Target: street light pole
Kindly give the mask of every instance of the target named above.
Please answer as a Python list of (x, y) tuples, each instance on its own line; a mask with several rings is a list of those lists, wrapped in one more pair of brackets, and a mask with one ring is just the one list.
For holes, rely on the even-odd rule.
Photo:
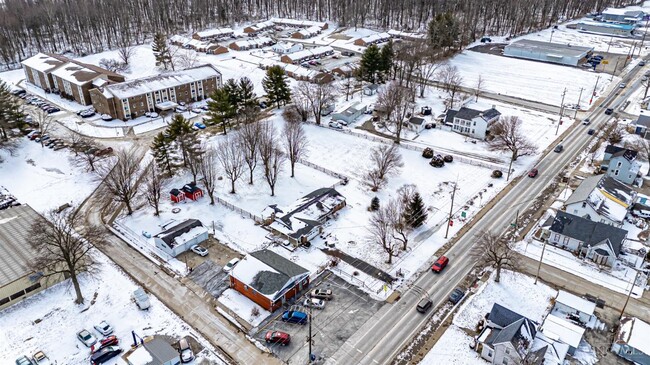
[(590, 99), (589, 103), (591, 106), (591, 104), (593, 100), (593, 98), (596, 94), (597, 86), (600, 76), (601, 75), (598, 75), (594, 88), (594, 90)]
[(613, 69), (612, 75), (610, 79), (610, 83), (612, 81), (616, 71), (619, 61), (618, 57), (617, 59), (614, 70)]
[(560, 114), (559, 121), (557, 126), (555, 135), (557, 136), (557, 135), (559, 131), (559, 127), (562, 122), (562, 119), (564, 107), (564, 100), (566, 93), (567, 89), (565, 88), (562, 94), (562, 100), (560, 110)]
[(575, 119), (577, 118), (577, 114), (580, 108), (581, 96), (584, 89), (585, 88), (581, 87), (580, 90), (578, 101), (578, 103), (575, 111), (574, 118)]

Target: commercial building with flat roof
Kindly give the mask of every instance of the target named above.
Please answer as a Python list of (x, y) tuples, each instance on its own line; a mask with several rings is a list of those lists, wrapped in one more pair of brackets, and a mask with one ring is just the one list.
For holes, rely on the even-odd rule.
[(601, 34), (613, 36), (626, 37), (634, 37), (635, 26), (631, 24), (621, 24), (601, 22), (586, 21), (582, 21), (576, 24), (578, 30), (583, 32)]
[(573, 66), (577, 66), (588, 58), (593, 51), (593, 47), (588, 47), (576, 46), (569, 44), (554, 43), (527, 39), (523, 39), (513, 42), (505, 47), (504, 52), (505, 56), (528, 59), (539, 61), (568, 65)]

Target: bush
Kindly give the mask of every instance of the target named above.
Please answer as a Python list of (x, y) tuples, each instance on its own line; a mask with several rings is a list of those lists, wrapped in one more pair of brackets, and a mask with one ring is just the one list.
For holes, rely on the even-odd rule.
[(256, 317), (260, 315), (260, 312), (257, 306), (254, 306), (251, 310), (251, 315), (252, 317)]
[(493, 171), (491, 176), (494, 178), (501, 178), (503, 175), (502, 171), (498, 170), (495, 170)]
[(375, 196), (371, 201), (370, 209), (371, 211), (375, 211), (379, 210), (380, 206), (380, 202), (379, 198)]

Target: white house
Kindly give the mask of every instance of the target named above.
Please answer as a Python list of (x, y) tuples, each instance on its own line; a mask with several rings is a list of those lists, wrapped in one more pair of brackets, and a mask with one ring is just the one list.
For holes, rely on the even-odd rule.
[(474, 138), (481, 139), (485, 139), (493, 122), (498, 120), (501, 114), (494, 106), (488, 108), (477, 105), (467, 106), (463, 106), (456, 110), (452, 109), (448, 110), (445, 119), (445, 124), (449, 125), (454, 132)]
[(584, 180), (567, 200), (564, 205), (564, 210), (568, 213), (589, 219), (595, 222), (600, 222), (613, 225), (617, 227), (621, 227), (628, 212), (636, 199), (637, 193), (632, 188), (612, 177), (605, 175), (588, 177)]
[(174, 257), (196, 245), (208, 239), (208, 231), (198, 219), (188, 219), (165, 230), (155, 235), (154, 239), (156, 247), (168, 254)]
[(555, 304), (550, 313), (556, 316), (567, 319), (567, 320), (585, 325), (594, 319), (594, 313), (596, 304), (565, 291), (559, 290), (558, 294), (555, 300)]
[(277, 43), (271, 47), (274, 52), (280, 54), (287, 54), (302, 51), (304, 47), (302, 43), (284, 42), (279, 42)]
[(408, 130), (409, 129), (414, 132), (419, 134), (420, 133), (425, 129), (425, 126), (426, 122), (424, 118), (416, 117), (410, 117), (407, 123)]
[(562, 318), (549, 314), (539, 328), (539, 332), (542, 332), (547, 338), (556, 339), (568, 345), (569, 345), (568, 354), (573, 355), (579, 346), (585, 331), (585, 328), (581, 327)]

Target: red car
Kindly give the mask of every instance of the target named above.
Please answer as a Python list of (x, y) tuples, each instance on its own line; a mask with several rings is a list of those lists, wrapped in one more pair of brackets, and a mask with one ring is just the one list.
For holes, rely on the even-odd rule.
[(538, 170), (535, 168), (531, 170), (528, 174), (529, 177), (533, 178), (537, 176), (538, 174)]
[(449, 261), (449, 259), (445, 256), (441, 256), (432, 266), (431, 268), (433, 272), (440, 273), (447, 265)]
[(289, 345), (290, 341), (290, 335), (287, 333), (279, 331), (268, 331), (265, 336), (265, 339), (266, 343), (278, 343), (283, 346)]
[(101, 349), (109, 346), (113, 346), (118, 345), (119, 341), (117, 337), (113, 335), (111, 335), (102, 339), (91, 347), (91, 353), (97, 352), (97, 351)]

